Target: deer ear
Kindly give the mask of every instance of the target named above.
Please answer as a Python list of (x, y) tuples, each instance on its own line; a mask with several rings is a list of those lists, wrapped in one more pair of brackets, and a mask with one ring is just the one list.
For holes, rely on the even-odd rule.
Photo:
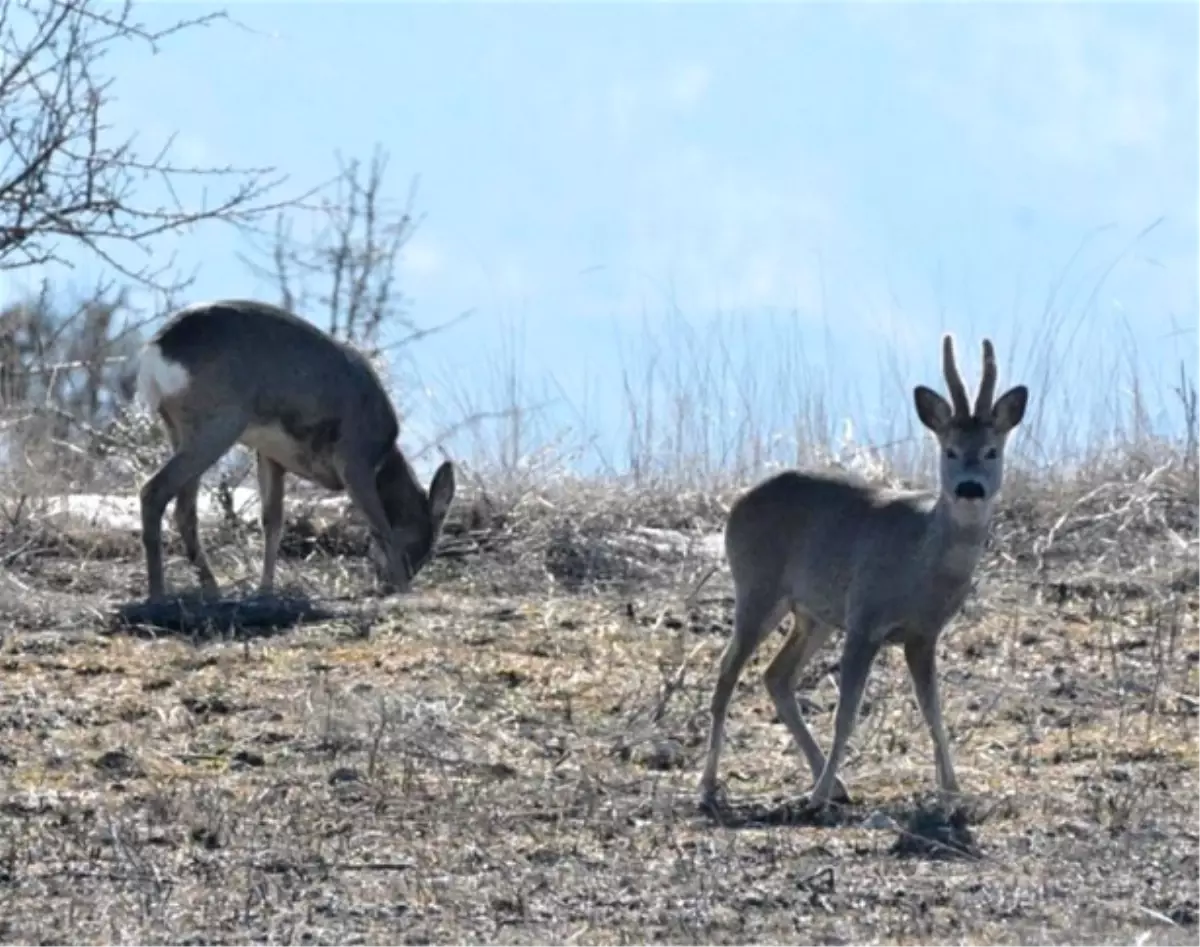
[(1018, 425), (1024, 417), (1028, 400), (1028, 388), (1021, 384), (1010, 389), (996, 401), (992, 409), (993, 427), (998, 434), (1006, 434)]
[(914, 403), (918, 417), (923, 425), (936, 434), (942, 433), (949, 425), (953, 415), (953, 411), (949, 403), (937, 392), (923, 385), (914, 388)]
[(429, 492), (430, 512), (432, 520), (439, 525), (446, 516), (454, 496), (456, 487), (454, 467), (450, 461), (445, 461), (437, 470), (431, 482)]

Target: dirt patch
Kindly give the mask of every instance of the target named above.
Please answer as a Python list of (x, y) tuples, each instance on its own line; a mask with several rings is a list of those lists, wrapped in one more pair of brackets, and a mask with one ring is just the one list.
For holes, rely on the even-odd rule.
[[(370, 604), (369, 616), (312, 617), (265, 637), (235, 622), (209, 638), (111, 633), (107, 616), (144, 592), (139, 548), (87, 557), (65, 540), (12, 558), (0, 601), (6, 632), (0, 658), (0, 939), (16, 942), (342, 943), (891, 942), (1195, 943), (1197, 935), (1197, 587), (1174, 576), (1194, 564), (1166, 533), (1143, 537), (1157, 552), (1116, 572), (1065, 557), (1053, 566), (1070, 594), (1035, 594), (1044, 572), (1017, 553), (1058, 519), (1029, 519), (999, 531), (975, 594), (942, 641), (942, 696), (966, 803), (950, 813), (932, 804), (933, 754), (899, 656), (886, 651), (873, 674), (845, 773), (854, 805), (814, 816), (802, 804), (810, 780), (760, 682), (775, 646), (763, 646), (734, 696), (722, 773), (732, 821), (701, 812), (695, 799), (715, 670), (733, 607), (723, 570), (693, 594), (712, 559), (697, 546), (631, 533), (621, 504), (607, 518), (561, 509), (557, 519), (501, 518), (457, 526), (411, 597), (380, 599), (362, 557), (342, 555), (345, 544), (305, 541), (282, 567), (287, 588), (316, 600)], [(253, 587), (259, 546), (253, 531), (209, 541), (219, 575), (230, 588)], [(837, 649), (829, 648), (803, 684), (807, 715), (825, 745), (832, 729)], [(698, 537), (721, 527), (717, 502), (691, 510), (664, 505), (655, 528)], [(177, 588), (195, 584), (178, 557), (168, 573)], [(1169, 526), (1183, 516), (1173, 504), (1160, 520)], [(1069, 532), (1085, 551), (1090, 533)]]

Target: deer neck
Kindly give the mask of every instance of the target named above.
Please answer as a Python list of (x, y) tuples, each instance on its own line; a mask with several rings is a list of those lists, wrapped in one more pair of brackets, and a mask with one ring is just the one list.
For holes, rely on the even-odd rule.
[(983, 509), (974, 509), (941, 494), (931, 514), (928, 544), (935, 573), (964, 580), (971, 576), (981, 557), (989, 532), (992, 509), (992, 501), (983, 501)]
[(411, 467), (399, 449), (393, 445), (380, 465), (377, 475), (377, 484), (390, 524), (397, 525), (416, 515), (424, 499), (424, 493)]

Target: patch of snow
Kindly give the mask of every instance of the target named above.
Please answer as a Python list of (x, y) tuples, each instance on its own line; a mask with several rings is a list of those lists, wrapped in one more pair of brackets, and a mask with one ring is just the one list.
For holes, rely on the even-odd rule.
[(705, 554), (713, 558), (720, 559), (724, 559), (725, 555), (724, 536), (722, 532), (706, 534), (700, 541), (700, 545)]
[(664, 555), (672, 554), (682, 556), (698, 554), (705, 557), (721, 559), (725, 556), (722, 533), (706, 534), (699, 537), (673, 530), (642, 526), (633, 528), (631, 535), (658, 553)]
[[(122, 530), (139, 531), (141, 526), (140, 501), (137, 495), (79, 493), (47, 497), (43, 502), (42, 511), (44, 515), (72, 520), (92, 526)], [(255, 520), (259, 515), (259, 500), (257, 487), (235, 487), (232, 491), (234, 510), (248, 519)], [(223, 516), (214, 491), (202, 490), (197, 503), (198, 517), (201, 523), (213, 523)], [(330, 497), (307, 501), (304, 506), (324, 510), (332, 514), (339, 514), (348, 502), (345, 497)]]
[[(137, 495), (74, 493), (47, 497), (42, 501), (41, 513), (47, 516), (70, 520), (91, 526), (136, 532), (140, 530), (140, 502)], [(696, 536), (673, 530), (637, 526), (631, 533), (633, 539), (662, 555), (691, 556), (697, 555), (720, 561), (725, 556), (723, 534), (718, 532)], [(240, 486), (231, 489), (234, 509), (247, 521), (256, 521), (259, 515), (259, 499), (257, 486)], [(341, 515), (349, 501), (345, 496), (334, 495), (325, 497), (303, 497), (303, 508), (333, 516)], [(219, 521), (223, 515), (215, 491), (202, 490), (197, 502), (199, 522), (209, 524)]]

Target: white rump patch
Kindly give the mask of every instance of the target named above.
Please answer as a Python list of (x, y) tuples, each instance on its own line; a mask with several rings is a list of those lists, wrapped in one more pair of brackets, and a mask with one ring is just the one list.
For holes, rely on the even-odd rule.
[(140, 358), (137, 379), (137, 389), (139, 397), (151, 411), (155, 411), (164, 399), (179, 395), (187, 388), (190, 378), (186, 369), (182, 364), (167, 359), (157, 344), (151, 343), (146, 346)]

